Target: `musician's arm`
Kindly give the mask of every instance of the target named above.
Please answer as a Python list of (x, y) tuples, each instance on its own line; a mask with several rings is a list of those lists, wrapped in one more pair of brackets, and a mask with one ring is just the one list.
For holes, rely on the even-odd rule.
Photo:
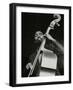
[(58, 42), (57, 41), (53, 41), (54, 43), (58, 48), (63, 55), (64, 53), (64, 49), (62, 45)]
[(64, 54), (64, 49), (62, 45), (51, 36), (52, 35), (47, 34), (46, 37), (51, 41), (51, 45), (49, 46), (53, 47), (54, 44), (54, 50), (58, 55), (58, 53), (63, 54)]

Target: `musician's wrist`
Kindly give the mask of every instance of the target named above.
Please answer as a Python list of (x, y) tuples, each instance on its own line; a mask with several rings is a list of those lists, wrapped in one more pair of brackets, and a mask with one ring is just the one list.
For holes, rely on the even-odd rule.
[(44, 35), (44, 36), (55, 43), (56, 41), (51, 35), (47, 34)]

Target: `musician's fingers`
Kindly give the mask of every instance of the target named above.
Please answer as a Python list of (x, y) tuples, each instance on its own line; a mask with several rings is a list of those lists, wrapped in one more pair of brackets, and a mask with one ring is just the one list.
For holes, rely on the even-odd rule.
[(31, 69), (32, 67), (32, 65), (33, 64), (29, 63), (26, 65), (26, 69)]
[(29, 64), (27, 64), (26, 67), (26, 69), (29, 69)]

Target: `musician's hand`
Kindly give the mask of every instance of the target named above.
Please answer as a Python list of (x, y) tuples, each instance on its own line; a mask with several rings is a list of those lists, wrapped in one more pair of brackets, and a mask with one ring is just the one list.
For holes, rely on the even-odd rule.
[(43, 35), (46, 36), (49, 40), (56, 41), (51, 35), (46, 33), (46, 34)]
[(29, 62), (26, 66), (27, 71), (28, 69), (32, 69), (32, 64), (30, 63)]

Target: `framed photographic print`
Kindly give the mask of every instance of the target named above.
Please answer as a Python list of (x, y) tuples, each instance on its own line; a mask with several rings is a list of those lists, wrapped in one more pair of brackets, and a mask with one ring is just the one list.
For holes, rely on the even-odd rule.
[(44, 5), (27, 4), (13, 3), (11, 4), (10, 5), (10, 86), (25, 86), (38, 85), (57, 84), (71, 83), (71, 7), (69, 6), (62, 6)]

